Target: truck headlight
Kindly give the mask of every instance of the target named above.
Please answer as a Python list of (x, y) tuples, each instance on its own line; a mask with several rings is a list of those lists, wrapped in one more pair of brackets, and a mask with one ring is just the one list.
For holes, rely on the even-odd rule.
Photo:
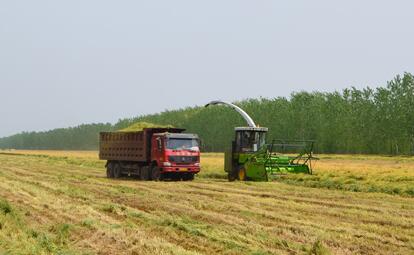
[(200, 163), (196, 163), (193, 165), (197, 166), (200, 166)]
[(163, 162), (163, 166), (170, 166), (173, 165), (169, 162)]

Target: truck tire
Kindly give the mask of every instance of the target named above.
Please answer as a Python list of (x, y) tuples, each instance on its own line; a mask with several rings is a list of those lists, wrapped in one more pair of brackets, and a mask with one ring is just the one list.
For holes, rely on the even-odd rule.
[(158, 166), (153, 166), (151, 169), (151, 180), (155, 181), (159, 181), (161, 178), (161, 173), (160, 168), (156, 167)]
[(145, 167), (141, 167), (140, 172), (140, 179), (144, 181), (150, 180), (149, 179), (149, 167), (147, 166), (143, 166)]
[(106, 176), (107, 178), (111, 178), (111, 171), (108, 165), (106, 168)]
[(183, 181), (190, 181), (194, 180), (194, 173), (185, 173), (183, 176)]
[(106, 167), (107, 169), (106, 174), (108, 179), (109, 178), (114, 178), (113, 171), (113, 163), (111, 162), (109, 162)]
[(122, 171), (121, 167), (119, 163), (115, 163), (112, 169), (113, 169), (113, 178), (120, 178), (121, 176), (121, 171)]

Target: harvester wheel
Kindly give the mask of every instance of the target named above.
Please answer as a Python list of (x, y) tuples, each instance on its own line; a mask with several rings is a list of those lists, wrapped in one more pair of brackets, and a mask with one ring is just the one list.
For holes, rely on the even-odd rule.
[(140, 179), (144, 181), (149, 180), (149, 167), (147, 166), (145, 166), (141, 168), (140, 171)]
[(121, 176), (121, 168), (120, 164), (116, 163), (113, 166), (112, 170), (113, 176), (113, 178), (120, 178)]
[(237, 178), (237, 172), (236, 174), (233, 170), (232, 172), (228, 172), (228, 181), (231, 182), (235, 181)]
[(245, 181), (247, 179), (246, 174), (245, 168), (243, 166), (239, 168), (238, 173), (238, 179), (241, 181)]
[(154, 181), (159, 181), (161, 176), (161, 174), (160, 170), (157, 166), (153, 166), (151, 169), (151, 179)]

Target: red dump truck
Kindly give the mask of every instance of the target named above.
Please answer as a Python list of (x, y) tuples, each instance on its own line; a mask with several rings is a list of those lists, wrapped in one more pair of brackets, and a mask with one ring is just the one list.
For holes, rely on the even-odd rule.
[(180, 180), (193, 180), (195, 174), (200, 171), (200, 160), (199, 139), (196, 134), (181, 133), (186, 129), (174, 128), (146, 128), (142, 131), (130, 132), (100, 132), (100, 140), (99, 159), (106, 160), (107, 178), (119, 178), (122, 176), (136, 176), (143, 180), (161, 180), (165, 179)]

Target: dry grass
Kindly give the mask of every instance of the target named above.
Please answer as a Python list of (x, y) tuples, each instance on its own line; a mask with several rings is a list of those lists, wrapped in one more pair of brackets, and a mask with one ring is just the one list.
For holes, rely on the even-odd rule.
[(345, 190), (359, 192), (377, 192), (414, 197), (414, 157), (401, 157), (354, 155), (322, 155), (320, 161), (316, 163), (314, 174), (312, 176), (306, 175), (291, 175), (280, 178), (280, 181), (290, 184), (300, 185), (310, 187), (314, 187)]
[[(414, 254), (414, 198), (407, 193), (386, 194), (386, 190), (351, 192), (344, 187), (336, 186), (312, 188), (307, 176), (297, 176), (270, 183), (240, 182), (229, 183), (224, 180), (222, 154), (204, 154), (202, 159), (203, 173), (193, 182), (143, 182), (135, 180), (109, 180), (104, 177), (103, 163), (96, 159), (96, 152), (48, 152), (18, 151), (13, 153), (22, 155), (0, 154), (0, 254), (8, 251), (13, 254), (241, 254)], [(335, 180), (344, 176), (344, 180), (355, 179), (360, 187), (366, 187), (371, 181), (377, 185), (399, 185), (395, 178), (407, 178), (400, 181), (412, 187), (413, 167), (413, 158), (397, 158), (358, 156), (324, 156), (317, 166), (315, 173), (322, 181), (325, 175)]]

